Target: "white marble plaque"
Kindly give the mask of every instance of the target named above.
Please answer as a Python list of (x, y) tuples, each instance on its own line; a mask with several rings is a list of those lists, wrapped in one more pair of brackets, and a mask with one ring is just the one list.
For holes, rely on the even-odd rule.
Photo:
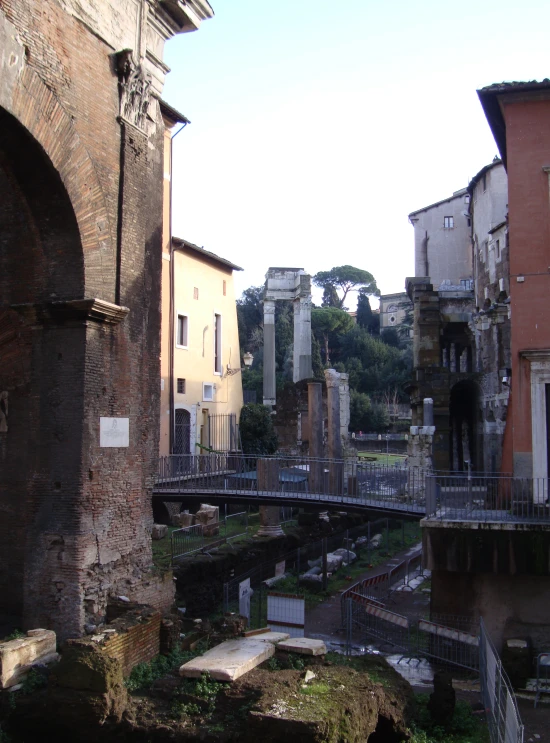
[(116, 418), (100, 417), (100, 447), (129, 447), (129, 418)]
[(247, 579), (239, 583), (239, 615), (246, 617), (250, 622), (250, 607), (251, 591), (250, 578)]

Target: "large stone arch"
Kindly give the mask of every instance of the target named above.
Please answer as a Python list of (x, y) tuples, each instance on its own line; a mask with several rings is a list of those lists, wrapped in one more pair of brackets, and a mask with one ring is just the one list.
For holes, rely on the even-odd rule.
[(115, 231), (110, 223), (104, 195), (92, 160), (76, 130), (71, 117), (63, 107), (53, 91), (44, 83), (38, 74), (26, 61), (26, 49), (19, 41), (16, 30), (0, 10), (0, 105), (20, 123), (41, 147), (52, 165), (56, 169), (69, 197), (79, 229), (82, 247), (84, 270), (84, 284), (81, 295), (72, 298), (97, 297), (111, 302), (115, 301), (116, 262), (114, 238)]

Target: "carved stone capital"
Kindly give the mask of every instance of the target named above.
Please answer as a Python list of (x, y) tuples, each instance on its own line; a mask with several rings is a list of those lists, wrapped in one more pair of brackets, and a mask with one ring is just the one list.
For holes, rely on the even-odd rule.
[(339, 388), (340, 384), (340, 374), (333, 369), (326, 369), (324, 372), (325, 379), (327, 388)]
[(146, 72), (143, 65), (135, 63), (132, 49), (125, 49), (116, 53), (116, 68), (119, 82), (120, 114), (120, 119), (146, 132), (148, 112), (150, 102), (152, 78), (150, 73)]

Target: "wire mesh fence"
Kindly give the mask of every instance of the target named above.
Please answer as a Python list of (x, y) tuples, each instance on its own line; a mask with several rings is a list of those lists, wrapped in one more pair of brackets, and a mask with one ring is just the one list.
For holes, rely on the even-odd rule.
[(369, 597), (353, 591), (346, 596), (345, 605), (346, 647), (350, 653), (355, 639), (361, 642), (374, 641), (380, 647), (400, 652), (409, 659), (418, 658), (427, 658), (441, 664), (478, 672), (479, 668), (479, 640), (476, 626), (473, 632), (457, 628), (461, 626), (473, 627), (469, 618), (448, 617), (452, 624), (447, 626), (430, 619), (411, 620), (388, 609), (385, 604)]
[[(382, 518), (321, 539), (264, 562), (224, 583), (224, 611), (239, 611), (239, 586), (249, 579), (252, 592), (250, 602), (251, 626), (265, 626), (267, 593), (271, 591), (280, 591), (288, 594), (305, 595), (306, 611), (319, 604), (320, 591), (329, 590), (339, 581), (345, 582), (352, 565), (357, 565), (356, 570), (366, 570), (372, 566), (370, 562), (418, 541), (419, 535), (419, 524)], [(325, 581), (323, 574), (323, 558), (326, 554), (327, 572)], [(327, 569), (338, 565), (340, 569), (332, 572)]]
[(520, 716), (513, 690), (482, 619), (480, 623), (479, 665), (482, 697), (486, 712), (491, 743), (523, 743), (524, 737), (524, 729)]
[(248, 532), (248, 512), (244, 511), (239, 513), (231, 514), (218, 521), (207, 524), (196, 524), (171, 531), (171, 552), (172, 564), (185, 557), (198, 552), (205, 551), (229, 542), (235, 538), (245, 536)]
[(536, 707), (541, 698), (542, 694), (550, 694), (550, 653), (541, 653), (537, 655), (536, 664), (536, 676), (535, 695), (534, 706)]

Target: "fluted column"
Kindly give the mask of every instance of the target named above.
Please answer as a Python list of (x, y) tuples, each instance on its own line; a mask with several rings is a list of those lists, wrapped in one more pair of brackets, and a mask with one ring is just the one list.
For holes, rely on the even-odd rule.
[(274, 406), (276, 402), (275, 352), (275, 302), (271, 300), (264, 300), (264, 347), (263, 370), (263, 405)]

